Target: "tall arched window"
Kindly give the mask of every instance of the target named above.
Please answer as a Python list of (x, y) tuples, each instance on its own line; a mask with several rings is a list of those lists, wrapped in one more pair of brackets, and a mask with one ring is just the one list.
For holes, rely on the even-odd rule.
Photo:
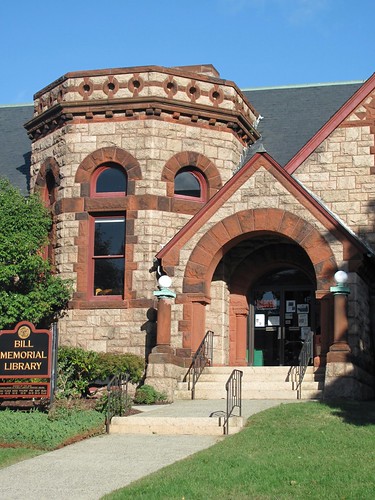
[(98, 167), (91, 178), (91, 195), (95, 198), (103, 198), (102, 202), (98, 204), (95, 213), (90, 213), (91, 242), (90, 247), (90, 271), (89, 286), (92, 297), (108, 297), (120, 299), (124, 297), (125, 251), (126, 217), (124, 211), (108, 213), (107, 203), (104, 199), (125, 196), (127, 191), (127, 175), (122, 167), (114, 163), (107, 163)]
[(174, 182), (174, 196), (189, 199), (196, 201), (204, 201), (206, 197), (206, 193), (207, 189), (206, 181), (202, 173), (198, 170), (192, 167), (187, 166), (183, 168), (178, 171), (175, 177)]

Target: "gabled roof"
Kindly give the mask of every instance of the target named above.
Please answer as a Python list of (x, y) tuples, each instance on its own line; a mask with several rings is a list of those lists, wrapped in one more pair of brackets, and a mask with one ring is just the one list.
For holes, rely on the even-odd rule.
[(8, 178), (14, 186), (18, 187), (23, 194), (27, 194), (29, 189), (30, 173), (31, 142), (24, 127), (24, 123), (32, 118), (34, 108), (32, 104), (29, 105), (5, 106), (0, 106), (0, 176)]
[[(243, 90), (244, 94), (253, 106), (263, 117), (260, 121), (258, 129), (262, 136), (261, 141), (265, 150), (282, 166), (286, 165), (291, 159), (296, 154), (349, 98), (362, 86), (363, 82), (345, 82), (341, 83), (319, 84), (273, 88), (273, 87)], [(248, 152), (246, 159), (250, 159), (254, 152), (252, 146)]]
[(156, 255), (156, 259), (162, 259), (167, 257), (170, 262), (177, 262), (178, 258), (177, 256), (180, 250), (184, 245), (212, 216), (254, 172), (261, 166), (265, 166), (270, 173), (304, 206), (325, 226), (327, 230), (333, 233), (335, 237), (344, 243), (348, 243), (350, 247), (355, 248), (356, 252), (366, 255), (369, 251), (367, 246), (350, 231), (329, 211), (298, 182), (291, 176), (267, 153), (256, 153), (207, 203), (204, 207), (192, 217), (189, 221)]
[(295, 171), (308, 157), (333, 131), (336, 128), (346, 119), (375, 88), (375, 72), (355, 93), (319, 130), (292, 158), (285, 167), (285, 170), (292, 175)]

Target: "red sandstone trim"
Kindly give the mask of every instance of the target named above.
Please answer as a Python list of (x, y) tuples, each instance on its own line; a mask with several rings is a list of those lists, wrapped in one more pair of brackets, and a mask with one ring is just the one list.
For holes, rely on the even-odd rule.
[(169, 255), (168, 264), (170, 264), (172, 253), (175, 259), (178, 256), (179, 250), (183, 245), (218, 209), (260, 166), (264, 167), (294, 196), (299, 200), (302, 205), (313, 213), (317, 218), (330, 232), (334, 232), (336, 236), (342, 241), (347, 240), (361, 253), (367, 253), (367, 248), (349, 232), (328, 212), (291, 176), (267, 153), (258, 153), (235, 174), (207, 203), (164, 247), (161, 251), (156, 254), (156, 258), (162, 259)]
[(285, 169), (289, 174), (293, 174), (298, 168), (333, 131), (337, 128), (348, 115), (354, 111), (375, 87), (375, 72), (357, 91), (331, 118), (301, 149), (288, 163), (285, 167)]

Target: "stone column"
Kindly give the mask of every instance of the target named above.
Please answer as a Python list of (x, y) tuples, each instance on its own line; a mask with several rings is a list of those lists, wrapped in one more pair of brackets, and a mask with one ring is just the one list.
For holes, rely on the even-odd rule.
[(356, 399), (357, 387), (357, 383), (353, 374), (354, 367), (351, 361), (351, 355), (350, 348), (348, 344), (348, 329), (347, 300), (350, 290), (345, 284), (347, 277), (346, 273), (340, 271), (335, 274), (337, 285), (329, 290), (333, 293), (333, 317), (334, 321), (333, 336), (333, 342), (327, 354), (327, 360), (325, 378), (324, 399)]
[[(153, 350), (153, 352), (167, 352), (162, 347), (170, 347), (171, 341), (171, 309), (172, 301), (177, 295), (167, 287), (160, 283), (159, 290), (154, 292), (154, 295), (158, 298), (157, 317), (157, 325), (156, 346)], [(171, 283), (170, 277), (162, 276), (166, 281), (167, 285)]]
[[(333, 306), (334, 328), (333, 332), (334, 334), (333, 343), (330, 347), (329, 352), (327, 355), (327, 362), (339, 362), (346, 361), (351, 350), (348, 344), (348, 327), (347, 304), (347, 298), (350, 292), (349, 288), (346, 286), (345, 282), (338, 282), (337, 286), (331, 288), (330, 290), (333, 294)], [(338, 273), (336, 273), (335, 278)]]
[(164, 345), (170, 345), (171, 341), (171, 308), (172, 300), (168, 298), (164, 297), (160, 297), (158, 301), (158, 305), (157, 328), (157, 333), (156, 342), (157, 346)]

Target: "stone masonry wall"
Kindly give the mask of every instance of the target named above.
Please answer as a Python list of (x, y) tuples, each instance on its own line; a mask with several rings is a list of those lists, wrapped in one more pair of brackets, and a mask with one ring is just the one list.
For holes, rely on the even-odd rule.
[[(229, 179), (239, 160), (243, 147), (232, 134), (209, 129), (195, 128), (191, 125), (183, 126), (150, 119), (123, 123), (73, 123), (33, 143), (32, 180), (34, 185), (40, 166), (52, 156), (60, 166), (61, 181), (57, 194), (57, 202), (65, 200), (83, 204), (80, 184), (75, 182), (76, 173), (83, 160), (90, 154), (104, 147), (115, 146), (124, 149), (138, 160), (143, 178), (135, 183), (135, 196), (141, 200), (147, 195), (166, 196), (166, 182), (161, 180), (161, 173), (166, 162), (175, 154), (185, 150), (203, 154), (217, 167), (224, 183)], [(155, 255), (192, 216), (191, 211), (177, 213), (154, 209), (146, 204), (144, 210), (138, 210), (134, 220), (134, 233), (137, 237), (133, 258), (135, 264), (132, 287), (135, 296), (146, 301), (145, 306), (131, 309), (118, 308), (104, 309), (99, 306), (95, 308), (70, 310), (60, 322), (60, 339), (62, 343), (76, 345), (100, 351), (133, 352), (144, 356), (149, 336), (155, 336), (155, 323), (148, 320), (148, 310), (157, 307), (152, 293), (156, 289), (155, 276), (149, 272)], [(77, 276), (76, 265), (79, 258), (77, 240), (83, 236), (80, 232), (80, 222), (76, 217), (76, 204), (72, 204), (72, 212), (67, 209), (57, 216), (56, 268), (63, 278), (71, 278), (76, 284)], [(182, 344), (176, 327), (182, 307), (176, 304), (173, 311), (172, 342), (178, 346)]]
[(297, 170), (294, 176), (323, 201), (327, 207), (340, 217), (352, 230), (365, 239), (375, 248), (375, 176), (375, 114), (374, 110), (375, 98), (375, 93), (373, 93), (324, 141)]
[[(211, 217), (181, 248), (179, 263), (174, 267), (175, 272), (173, 288), (178, 294), (182, 292), (186, 266), (192, 252), (201, 238), (217, 223), (232, 215), (241, 211), (263, 208), (274, 208), (287, 211), (305, 220), (318, 230), (328, 243), (334, 255), (338, 267), (344, 266), (343, 248), (341, 242), (323, 226), (310, 211), (302, 206), (299, 200), (295, 197), (264, 168), (260, 167)], [(227, 346), (228, 338), (228, 321), (220, 321), (229, 314), (227, 293), (223, 293), (225, 282), (212, 282), (210, 294), (211, 304), (206, 307), (206, 329), (212, 329), (212, 322), (219, 316), (220, 320), (215, 322), (224, 325), (220, 333), (220, 338), (216, 341), (220, 351), (215, 358), (224, 360), (228, 352)], [(174, 325), (173, 330), (178, 329), (178, 325)]]

